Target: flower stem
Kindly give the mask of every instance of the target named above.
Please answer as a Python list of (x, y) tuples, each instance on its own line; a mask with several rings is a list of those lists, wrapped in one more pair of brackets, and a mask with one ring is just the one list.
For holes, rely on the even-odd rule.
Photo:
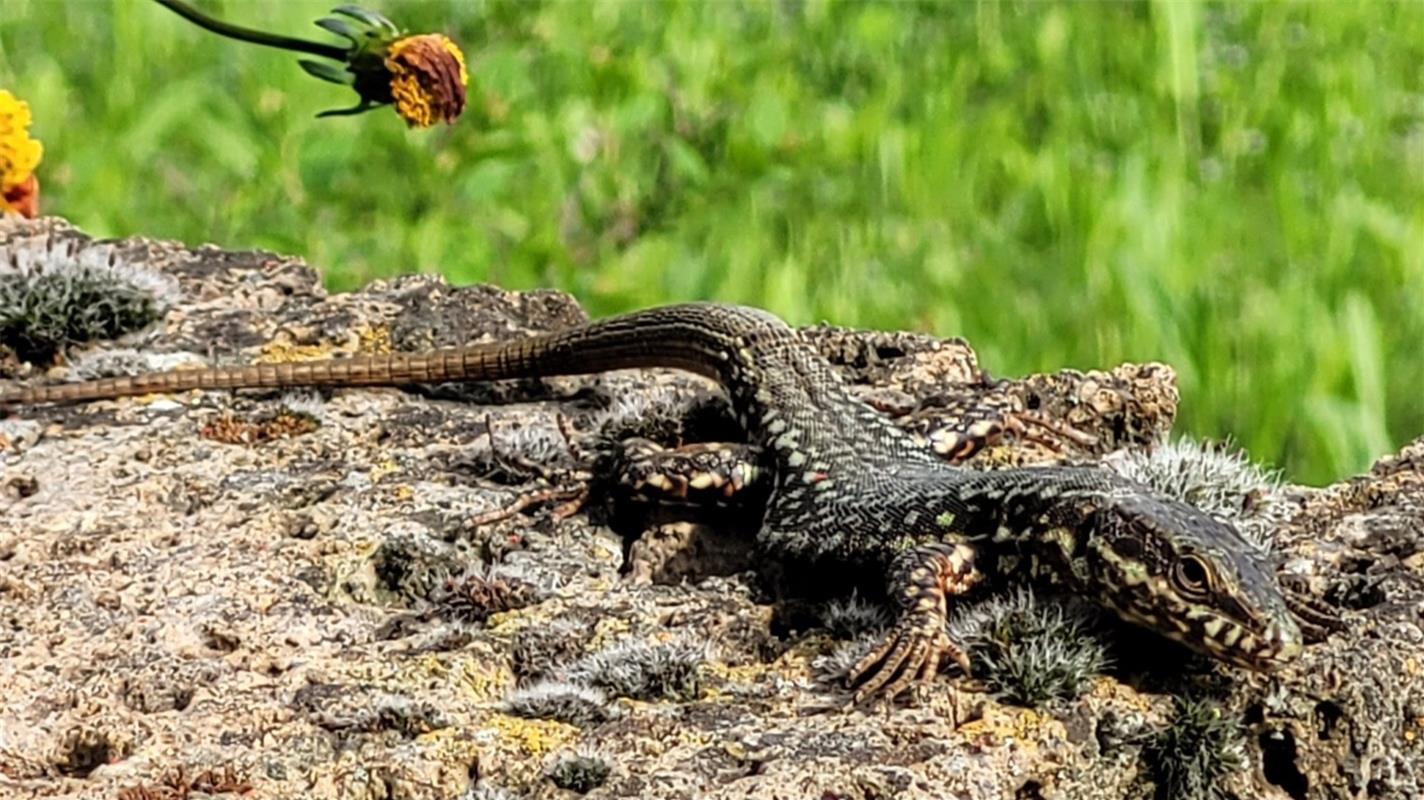
[(348, 50), (342, 47), (290, 37), (267, 33), (230, 24), (201, 13), (182, 0), (154, 0), (156, 2), (206, 30), (227, 37), (250, 43), (305, 53), (345, 62)]

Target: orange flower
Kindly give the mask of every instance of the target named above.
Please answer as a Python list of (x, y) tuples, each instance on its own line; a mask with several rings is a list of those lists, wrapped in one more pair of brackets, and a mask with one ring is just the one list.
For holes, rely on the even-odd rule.
[(404, 37), (391, 44), (384, 64), (391, 74), (390, 86), (397, 112), (411, 127), (428, 127), (441, 119), (451, 125), (465, 108), (468, 79), (463, 52), (448, 38), (438, 33)]
[(195, 9), (185, 0), (155, 0), (181, 16), (213, 33), (242, 41), (316, 56), (328, 60), (300, 59), (298, 65), (316, 78), (355, 89), (359, 103), (351, 108), (321, 112), (319, 117), (359, 114), (379, 106), (394, 103), (398, 114), (412, 127), (428, 127), (440, 120), (453, 124), (465, 107), (468, 78), (463, 52), (448, 37), (438, 34), (408, 35), (383, 15), (348, 4), (332, 9), (333, 16), (317, 20), (317, 26), (348, 41), (345, 45), (318, 42), (241, 27), (218, 20)]
[(42, 144), (27, 135), (31, 117), (28, 104), (17, 99), (8, 90), (0, 90), (0, 213), (18, 213), (27, 217), (34, 217), (38, 212), (38, 182), (33, 173), (41, 159), (43, 151)]
[(39, 185), (36, 177), (32, 173), (26, 181), (15, 186), (4, 190), (0, 195), (0, 214), (9, 211), (31, 219), (38, 215), (38, 207)]

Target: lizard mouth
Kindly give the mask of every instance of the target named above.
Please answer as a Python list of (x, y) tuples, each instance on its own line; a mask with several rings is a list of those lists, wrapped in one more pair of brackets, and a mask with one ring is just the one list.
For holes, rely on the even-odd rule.
[(1264, 638), (1264, 645), (1253, 657), (1261, 671), (1274, 671), (1297, 659), (1303, 652), (1303, 638), (1298, 627), (1291, 623), (1274, 624), (1269, 627)]
[(1126, 619), (1162, 633), (1192, 650), (1217, 660), (1257, 672), (1275, 672), (1297, 659), (1303, 651), (1303, 639), (1300, 629), (1290, 620), (1271, 622), (1253, 629), (1238, 621), (1219, 616), (1194, 620), (1195, 624), (1181, 619), (1168, 626), (1152, 615), (1132, 610), (1121, 614)]
[(1303, 651), (1303, 640), (1299, 629), (1290, 621), (1282, 623), (1272, 623), (1259, 633), (1254, 633), (1242, 626), (1228, 623), (1227, 627), (1217, 631), (1217, 635), (1207, 635), (1186, 643), (1206, 654), (1244, 668), (1262, 672), (1273, 672), (1285, 666), (1300, 656)]

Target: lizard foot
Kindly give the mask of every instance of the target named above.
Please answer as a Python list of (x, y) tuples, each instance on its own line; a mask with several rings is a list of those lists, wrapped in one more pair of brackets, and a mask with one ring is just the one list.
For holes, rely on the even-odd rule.
[(966, 653), (951, 640), (946, 629), (948, 596), (965, 592), (982, 578), (973, 565), (973, 550), (969, 546), (938, 543), (910, 550), (897, 561), (893, 589), (904, 611), (897, 624), (878, 647), (864, 657), (849, 671), (848, 682), (857, 688), (852, 702), (856, 704), (880, 692), (892, 700), (909, 687), (925, 685), (933, 679), (946, 656), (952, 659), (968, 674), (970, 663)]
[(564, 519), (580, 511), (588, 498), (588, 490), (586, 485), (567, 485), (525, 492), (520, 495), (512, 502), (502, 507), (478, 514), (468, 520), (471, 526), (484, 526), (510, 518), (525, 511), (530, 508), (552, 502), (559, 504), (553, 509), (552, 516), (555, 521)]
[(616, 476), (616, 486), (632, 499), (648, 503), (713, 507), (743, 502), (742, 495), (748, 488), (757, 487), (768, 481), (758, 465), (758, 452), (749, 446), (729, 443), (703, 443), (687, 445), (674, 449), (666, 449), (646, 439), (631, 439), (623, 442), (609, 471)]
[(1031, 411), (1003, 412), (999, 417), (970, 421), (957, 428), (943, 428), (933, 431), (929, 437), (932, 448), (951, 463), (959, 463), (1010, 436), (1035, 443), (1056, 452), (1062, 452), (1062, 442), (1066, 441), (1083, 448), (1092, 448), (1098, 444), (1097, 437), (1045, 416)]

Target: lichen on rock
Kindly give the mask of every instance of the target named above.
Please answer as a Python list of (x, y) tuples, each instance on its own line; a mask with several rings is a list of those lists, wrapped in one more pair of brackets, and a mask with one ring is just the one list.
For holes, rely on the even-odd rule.
[[(602, 526), (595, 497), (576, 515), (536, 502), (484, 525), (470, 522), (584, 470), (610, 437), (674, 438), (727, 429), (725, 409), (706, 380), (667, 371), (634, 372), (489, 385), (313, 391), (299, 404), (319, 424), (294, 434), (233, 443), (202, 435), (215, 419), (260, 420), (293, 402), (278, 392), (198, 393), (30, 411), (0, 424), (0, 609), (8, 623), (0, 675), (0, 793), (49, 797), (113, 796), (136, 787), (195, 786), (227, 775), (259, 796), (445, 798), (570, 796), (553, 777), (594, 797), (811, 797), (1110, 798), (1159, 796), (1192, 764), (1233, 766), (1211, 753), (1239, 754), (1241, 767), (1210, 773), (1224, 798), (1404, 798), (1424, 795), (1424, 439), (1381, 461), (1369, 473), (1323, 489), (1287, 487), (1289, 514), (1271, 515), (1271, 544), (1289, 577), (1345, 614), (1347, 625), (1276, 676), (1256, 675), (1195, 660), (1161, 639), (1122, 628), (1096, 631), (1115, 658), (1039, 709), (1019, 707), (948, 671), (912, 706), (846, 708), (847, 692), (820, 667), (878, 622), (874, 596), (825, 616), (825, 601), (850, 596), (850, 582), (744, 556), (716, 575), (634, 567), (639, 532)], [(411, 276), (328, 297), (311, 269), (291, 258), (141, 240), (95, 244), (57, 219), (0, 221), (0, 251), (22, 239), (110, 249), (174, 290), (159, 322), (122, 341), (66, 341), (67, 363), (51, 368), (0, 358), (3, 379), (58, 380), (170, 363), (229, 363), (509, 339), (579, 323), (586, 315), (566, 294), (449, 286), (434, 276)], [(987, 382), (968, 343), (917, 335), (823, 329), (812, 333), (856, 390), (913, 432), (932, 436), (966, 393), (996, 407), (1029, 407), (1095, 435), (1058, 451), (1009, 436), (976, 457), (975, 465), (1102, 457), (1152, 446), (1170, 426), (1178, 398), (1170, 368), (1145, 364)], [(669, 642), (692, 643), (674, 659), (646, 655)], [(596, 674), (640, 678), (588, 692)], [(595, 741), (607, 772), (577, 761)], [(746, 529), (731, 529), (718, 547), (746, 547)], [(1205, 704), (1212, 716), (1185, 714), (1179, 696)], [(702, 546), (695, 537), (666, 537), (667, 548)], [(576, 688), (534, 690), (538, 682), (563, 678)], [(1037, 597), (1051, 619), (1056, 599)]]

